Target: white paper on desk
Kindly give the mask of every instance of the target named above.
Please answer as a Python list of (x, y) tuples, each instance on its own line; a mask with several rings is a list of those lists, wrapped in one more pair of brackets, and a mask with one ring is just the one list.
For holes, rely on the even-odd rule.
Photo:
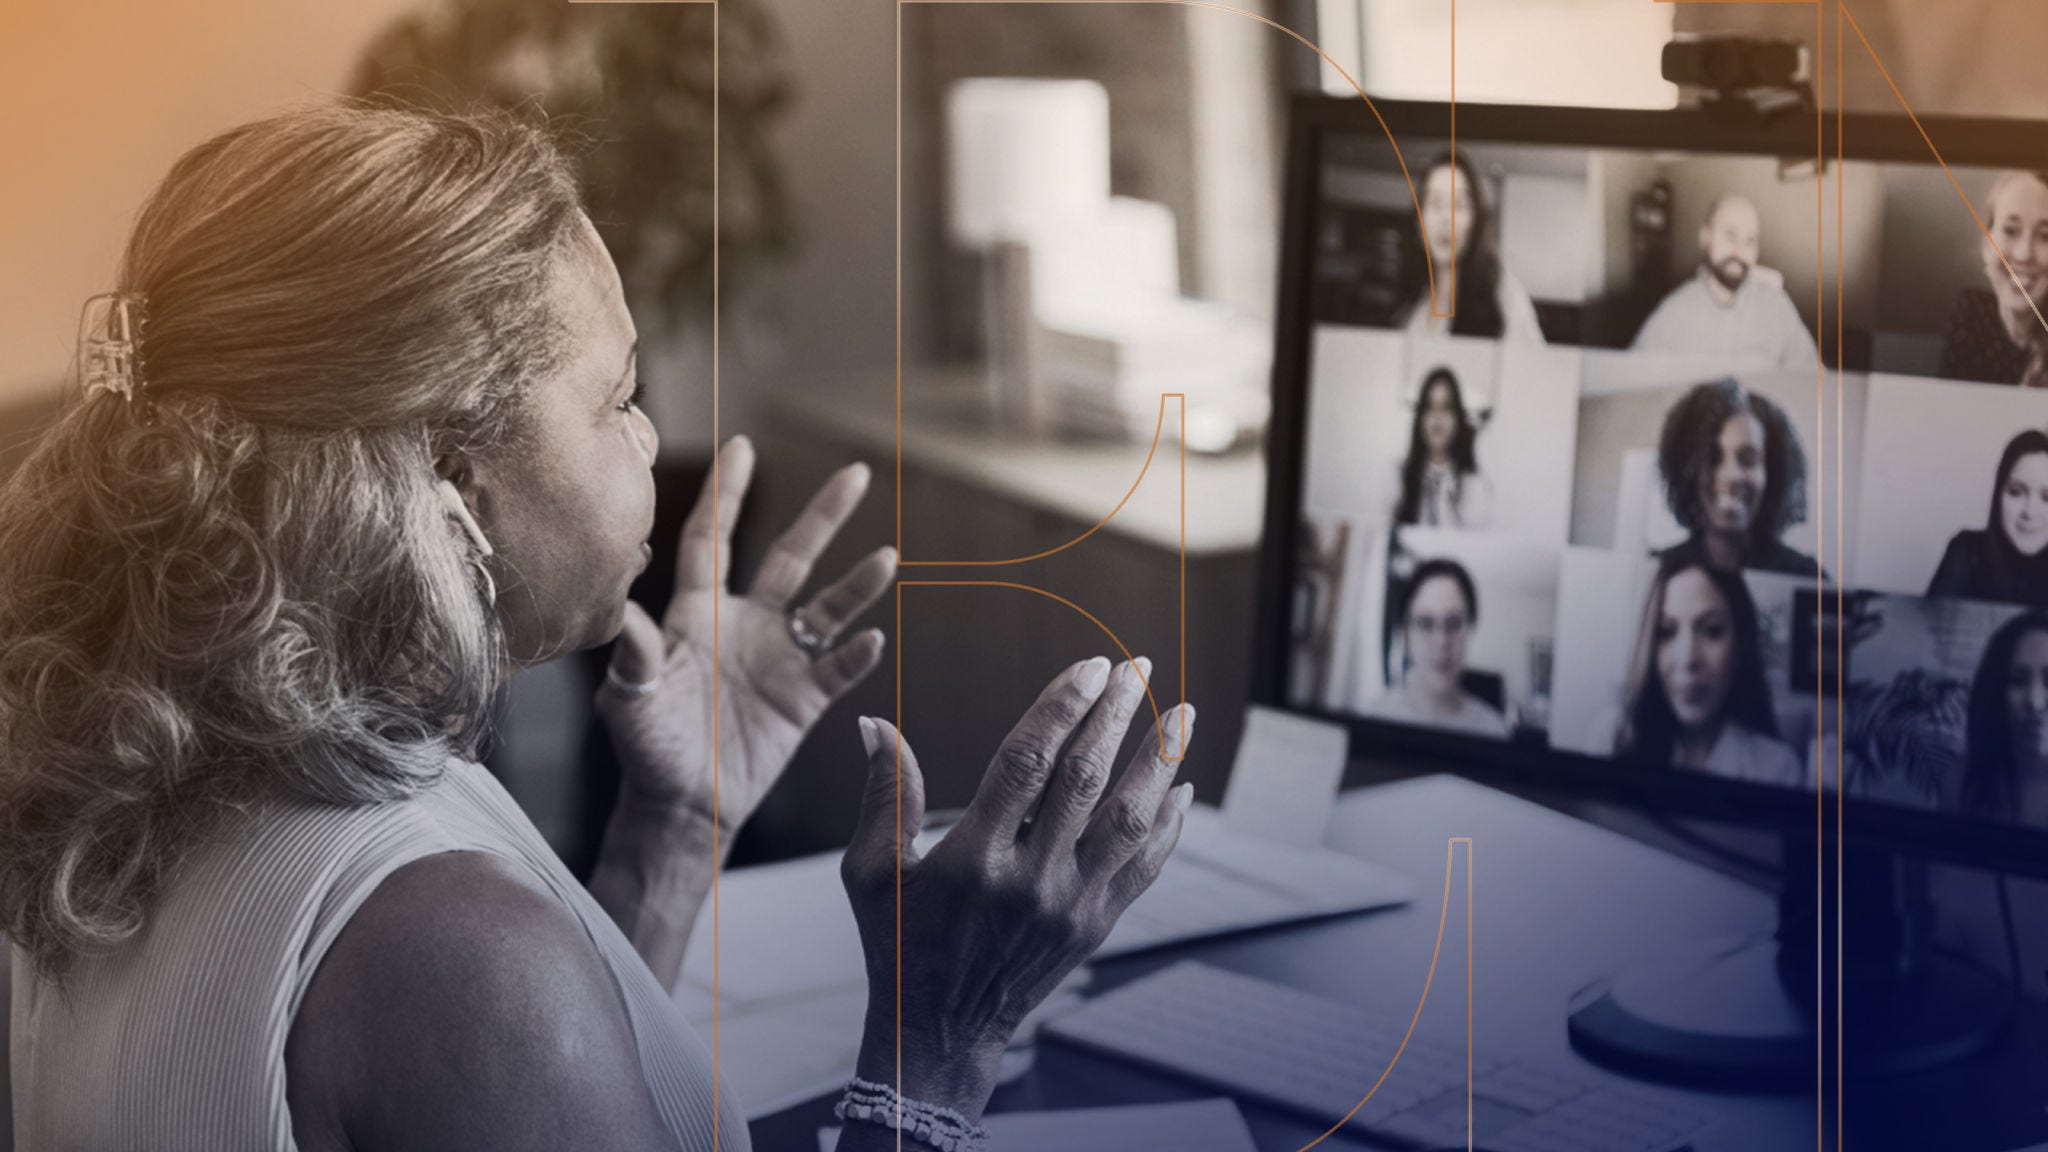
[[(990, 1133), (990, 1152), (1043, 1152), (1047, 1149), (1077, 1152), (1256, 1152), (1256, 1146), (1235, 1103), (1226, 1098), (1187, 1102), (1030, 1113), (999, 1114), (984, 1118)], [(836, 1152), (838, 1128), (824, 1128), (819, 1131), (820, 1152)]]
[(1252, 928), (1277, 925), (1326, 915), (1363, 911), (1406, 902), (1412, 887), (1404, 876), (1352, 856), (1321, 847), (1300, 848), (1234, 831), (1219, 810), (1198, 803), (1188, 810), (1178, 845), (1156, 881), (1126, 909), (1096, 956), (1107, 958), (1153, 947)]
[(1348, 730), (1342, 726), (1255, 705), (1250, 707), (1221, 808), (1231, 830), (1297, 847), (1310, 848), (1321, 846), (1348, 755)]

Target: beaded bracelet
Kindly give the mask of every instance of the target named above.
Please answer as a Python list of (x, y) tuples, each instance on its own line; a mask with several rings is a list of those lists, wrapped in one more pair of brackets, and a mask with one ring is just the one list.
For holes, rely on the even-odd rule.
[(833, 1110), (839, 1120), (870, 1123), (901, 1132), (943, 1152), (986, 1152), (989, 1136), (987, 1128), (970, 1122), (956, 1110), (903, 1097), (890, 1086), (855, 1077)]

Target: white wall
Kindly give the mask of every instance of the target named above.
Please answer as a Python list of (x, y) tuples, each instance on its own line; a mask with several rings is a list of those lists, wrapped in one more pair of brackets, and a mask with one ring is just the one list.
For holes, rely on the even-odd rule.
[(178, 155), (213, 134), (293, 101), (334, 91), (345, 81), (358, 50), (377, 29), (412, 4), (407, 0), (181, 0), (176, 4), (138, 4), (123, 0), (70, 0), (60, 4), (8, 4), (0, 37), (0, 143), (10, 171), (0, 183), (0, 353), (0, 407), (59, 386), (72, 360), (79, 309), (88, 296), (109, 289), (132, 216)]

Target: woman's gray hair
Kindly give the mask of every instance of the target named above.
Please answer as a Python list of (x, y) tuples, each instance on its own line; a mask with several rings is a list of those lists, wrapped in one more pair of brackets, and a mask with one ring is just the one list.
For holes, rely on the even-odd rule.
[(437, 456), (500, 451), (517, 442), (524, 387), (556, 366), (560, 333), (545, 301), (556, 256), (582, 219), (573, 173), (543, 129), (502, 115), (450, 115), (333, 105), (295, 110), (223, 133), (181, 158), (138, 216), (117, 288), (148, 303), (134, 400), (103, 391), (79, 399), (0, 492), (0, 929), (52, 974), (78, 953), (113, 945), (137, 930), (164, 870), (224, 812), (266, 787), (346, 805), (400, 797), (436, 781), (449, 757), (475, 755), (503, 660), (503, 638), (473, 566), (477, 556), (435, 493)]

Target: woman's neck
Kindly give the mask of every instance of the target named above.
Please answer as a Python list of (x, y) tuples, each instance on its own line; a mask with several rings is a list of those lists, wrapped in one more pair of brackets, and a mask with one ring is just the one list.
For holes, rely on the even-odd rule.
[(2048, 333), (2043, 332), (2042, 319), (2031, 305), (2024, 300), (2016, 304), (2008, 304), (2002, 297), (1999, 303), (1999, 319), (2010, 341), (2021, 348), (2029, 347)]
[(1463, 709), (1463, 693), (1454, 683), (1435, 687), (1426, 687), (1412, 682), (1404, 687), (1404, 692), (1414, 710), (1422, 714), (1441, 718), (1455, 716)]
[(1740, 570), (1747, 543), (1746, 534), (1709, 530), (1701, 535), (1709, 563), (1716, 568), (1726, 571)]
[(1704, 769), (1726, 726), (1726, 721), (1718, 720), (1710, 724), (1680, 730), (1674, 739), (1672, 758), (1675, 766), (1699, 769)]

